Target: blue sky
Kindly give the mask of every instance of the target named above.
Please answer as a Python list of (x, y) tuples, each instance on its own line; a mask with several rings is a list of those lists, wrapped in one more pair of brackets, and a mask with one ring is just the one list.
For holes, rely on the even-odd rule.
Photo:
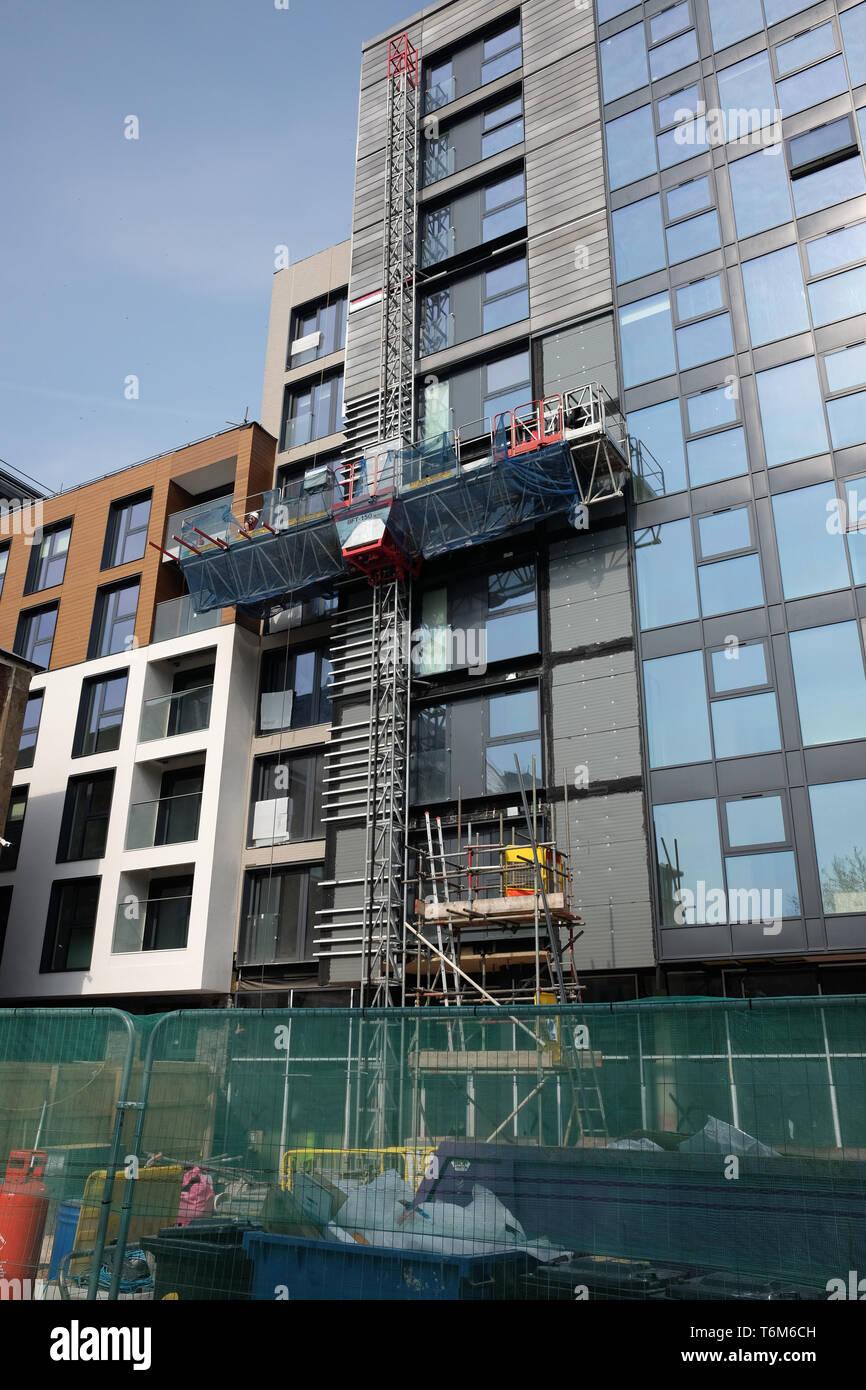
[[(422, 7), (403, 0), (291, 0), (288, 12), (265, 0), (5, 0), (0, 21), (0, 191), (0, 457), (57, 490), (225, 428), (227, 421), (259, 417), (274, 247), (287, 243), (293, 261), (349, 236), (361, 44)], [(139, 400), (126, 400), (123, 383), (131, 374), (139, 378)], [(125, 117), (139, 118), (139, 140), (124, 139)]]

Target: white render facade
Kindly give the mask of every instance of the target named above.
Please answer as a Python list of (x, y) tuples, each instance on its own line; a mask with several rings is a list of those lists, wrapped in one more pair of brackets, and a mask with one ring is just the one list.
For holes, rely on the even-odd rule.
[[(34, 679), (31, 692), (45, 692), (33, 766), (16, 770), (12, 790), (28, 789), (16, 869), (0, 874), (0, 888), (15, 884), (0, 968), (0, 998), (19, 1001), (160, 995), (226, 995), (230, 990), (240, 893), (248, 791), (247, 782), (256, 693), (258, 639), (241, 627), (231, 623), (42, 674)], [(46, 941), (46, 922), (51, 923), (53, 891), (59, 882), (99, 879), (98, 903), (89, 968), (52, 968)], [(58, 860), (69, 780), (114, 771), (104, 849), (100, 857)], [(83, 682), (127, 672), (127, 686), (119, 745), (115, 750), (73, 757)], [(202, 771), (198, 816), (191, 816), (192, 840), (160, 833), (157, 820), (166, 803), (159, 798), (165, 772)], [(190, 892), (173, 900), (187, 917), (186, 945), (151, 949), (147, 939), (149, 905), (162, 884), (190, 882)], [(200, 711), (170, 727), (169, 716), (179, 697), (170, 694), (177, 676), (213, 665), (210, 697), (205, 684), (188, 692)]]

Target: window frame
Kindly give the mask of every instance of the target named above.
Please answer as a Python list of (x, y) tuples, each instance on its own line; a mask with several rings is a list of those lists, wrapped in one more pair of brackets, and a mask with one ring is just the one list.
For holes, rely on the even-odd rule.
[(715, 675), (713, 659), (714, 655), (724, 655), (732, 649), (724, 644), (714, 644), (705, 648), (705, 672), (708, 703), (736, 696), (776, 691), (776, 685), (772, 645), (771, 641), (765, 637), (755, 637), (738, 643), (737, 650), (759, 646), (763, 648), (766, 678), (763, 682), (734, 687), (728, 690), (717, 690), (715, 683)]
[[(23, 750), (25, 754), (32, 751), (30, 758), (22, 757), (22, 749), (20, 740), (15, 766), (15, 771), (30, 768), (34, 765), (42, 714), (44, 707), (44, 700), (45, 690), (43, 688), (35, 691), (31, 690), (28, 696), (21, 733), (21, 739), (30, 732), (34, 733), (33, 743)], [(39, 700), (39, 711), (34, 730), (27, 726), (28, 709)]]
[[(17, 783), (11, 788), (3, 834), (3, 838), (10, 843), (0, 851), (0, 873), (15, 871), (17, 866), (29, 798), (29, 784)], [(13, 819), (13, 809), (20, 805), (21, 814)]]
[[(325, 693), (326, 687), (323, 681), (323, 664), (330, 661), (329, 648), (326, 642), (300, 644), (296, 647), (285, 643), (272, 646), (262, 652), (259, 666), (257, 688), (256, 737), (265, 737), (299, 729), (311, 729), (331, 724), (331, 702)], [(261, 718), (261, 703), (263, 694), (280, 694), (278, 690), (268, 691), (263, 690), (263, 677), (266, 661), (269, 665), (279, 656), (284, 656), (288, 645), (289, 661), (286, 668), (285, 683), (282, 693), (290, 692), (292, 696), (289, 724), (276, 728), (263, 728)], [(311, 653), (315, 654), (313, 685), (316, 696), (316, 713), (319, 717), (314, 722), (295, 725), (292, 721), (295, 708), (294, 689), (298, 658)]]
[[(290, 371), (345, 350), (348, 318), (348, 286), (329, 292), (292, 309), (285, 370)], [(321, 351), (321, 343), (314, 349), (307, 349), (293, 355), (291, 350), (294, 342), (299, 341), (310, 333), (317, 332), (322, 336), (321, 321), (322, 312), (335, 308), (336, 329), (335, 334), (336, 345), (327, 352)], [(300, 333), (300, 327), (314, 315), (316, 320), (316, 328), (304, 333)]]
[[(68, 779), (54, 863), (61, 864), (97, 861), (105, 858), (112, 811), (115, 783), (115, 768), (75, 775)], [(91, 823), (97, 824), (104, 823), (104, 837), (99, 853), (83, 853), (85, 840)], [(108, 809), (94, 811), (91, 806), (99, 786), (108, 788)], [(84, 791), (86, 809), (82, 812), (80, 808), (79, 795)], [(77, 847), (83, 852), (77, 853), (71, 852)]]
[[(316, 898), (315, 879), (322, 880), (324, 867), (319, 860), (304, 863), (275, 865), (270, 869), (251, 865), (244, 870), (236, 959), (239, 968), (252, 970), (267, 966), (308, 963), (314, 961), (315, 939), (315, 906)], [(298, 927), (296, 952), (292, 955), (276, 952), (268, 961), (248, 960), (249, 944), (246, 940), (248, 918), (254, 915), (252, 910), (257, 885), (269, 877), (297, 877), (300, 881), (297, 920)]]
[[(134, 644), (141, 588), (141, 573), (123, 580), (101, 586), (96, 590), (87, 659), (92, 660), (105, 658), (130, 651)], [(124, 639), (124, 645), (115, 649), (113, 645), (115, 628), (121, 623), (129, 623), (129, 616), (119, 617), (115, 615), (109, 618), (109, 613), (114, 597), (134, 589), (136, 593), (135, 611), (132, 617), (132, 630)], [(106, 636), (111, 633), (108, 650), (104, 647)]]
[[(101, 875), (57, 879), (52, 882), (40, 963), (40, 974), (52, 974), (76, 972), (85, 972), (91, 968), (92, 956), (101, 897)], [(62, 901), (67, 891), (77, 896), (86, 890), (90, 890), (96, 886), (96, 900), (89, 929), (90, 933), (90, 953), (86, 964), (70, 966), (55, 964), (59, 948), (60, 912)], [(80, 906), (76, 902), (76, 911), (73, 915), (74, 920), (67, 925), (73, 931), (88, 930), (88, 924), (79, 920)], [(68, 951), (68, 939), (61, 949)]]
[[(49, 643), (48, 657), (41, 669), (47, 671), (50, 665), (59, 614), (60, 599), (45, 604), (32, 606), (22, 609), (19, 613), (13, 647), (15, 654), (32, 661), (39, 667), (40, 663), (35, 656), (35, 648), (45, 646), (45, 638), (36, 643), (31, 643), (30, 634), (34, 624), (38, 624), (39, 619), (53, 612), (54, 622)], [(24, 634), (28, 635), (26, 642), (21, 642)]]
[[(720, 823), (723, 857), (734, 857), (744, 854), (752, 854), (757, 852), (794, 849), (793, 830), (793, 817), (790, 804), (788, 787), (775, 787), (757, 792), (720, 795)], [(777, 841), (757, 841), (744, 845), (731, 846), (727, 814), (728, 804), (762, 800), (770, 798), (779, 798), (781, 802), (784, 834), (784, 839)]]
[[(100, 571), (117, 568), (137, 562), (144, 558), (147, 548), (147, 540), (152, 510), (152, 489), (145, 489), (140, 492), (112, 501), (109, 507)], [(149, 502), (148, 516), (143, 526), (131, 527), (123, 522), (124, 515), (145, 501)], [(117, 559), (118, 548), (122, 548), (131, 538), (140, 534), (144, 537), (140, 553), (127, 559)]]
[[(121, 668), (101, 675), (88, 677), (82, 681), (71, 757), (74, 759), (93, 756), (116, 751), (121, 742), (128, 688), (129, 668)], [(93, 695), (99, 691), (99, 712), (95, 734), (96, 739), (104, 731), (98, 726), (105, 715), (120, 712), (120, 722), (116, 725), (117, 733), (117, 742), (109, 747), (87, 749), (82, 746), (89, 731), (87, 727), (92, 721), (91, 715), (94, 708)], [(124, 677), (123, 701), (119, 707), (106, 708), (104, 686)]]
[[(296, 448), (306, 447), (343, 432), (343, 423), (345, 412), (343, 396), (345, 373), (342, 367), (332, 371), (322, 372), (316, 377), (309, 377), (300, 382), (294, 382), (286, 385), (284, 395), (280, 442), (280, 452), (287, 452)], [(298, 403), (308, 395), (310, 400), (310, 410), (311, 434), (309, 439), (288, 442), (289, 425), (293, 422), (304, 417), (297, 414)], [(331, 391), (328, 406), (327, 433), (313, 435), (312, 431), (318, 410), (315, 393), (334, 383), (338, 383), (337, 389)]]
[[(322, 791), (325, 769), (323, 749), (314, 747), (301, 750), (286, 750), (255, 755), (252, 761), (249, 802), (246, 830), (246, 846), (249, 850), (313, 842), (324, 838), (325, 827), (322, 821)], [(303, 826), (300, 835), (287, 834), (281, 837), (255, 839), (253, 835), (256, 807), (265, 804), (269, 798), (259, 796), (264, 780), (269, 774), (267, 769), (269, 764), (291, 766), (304, 762), (310, 764), (304, 791)], [(293, 779), (290, 771), (289, 784), (284, 793), (285, 800), (294, 800)]]
[[(64, 583), (73, 530), (74, 517), (69, 517), (61, 521), (54, 522), (41, 528), (41, 538), (31, 546), (23, 592), (24, 597), (50, 589), (58, 588)], [(47, 541), (51, 541), (64, 534), (68, 537), (66, 547), (62, 552), (63, 566), (60, 578), (50, 583), (41, 582), (43, 577), (42, 572), (43, 567), (49, 567), (61, 558), (51, 548), (47, 556), (42, 555), (42, 548)]]

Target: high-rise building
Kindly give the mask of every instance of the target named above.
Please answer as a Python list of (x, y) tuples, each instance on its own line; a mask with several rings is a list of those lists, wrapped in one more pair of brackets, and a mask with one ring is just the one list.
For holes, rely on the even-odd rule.
[[(58, 689), (42, 784), (20, 771), (30, 794), (14, 887), (0, 989), (8, 997), (171, 994), (269, 1004), (531, 999), (540, 987), (607, 1001), (648, 994), (839, 993), (866, 988), (866, 558), (859, 524), (866, 511), (866, 3), (700, 0), (626, 6), (618, 0), (442, 0), (363, 46), (352, 239), (275, 274), (261, 421), (258, 465), (242, 472), (240, 442), (208, 442), (207, 460), (238, 453), (238, 472), (189, 484), (199, 465), (157, 467), (193, 495), (165, 503), (177, 521), (150, 529), (175, 556), (142, 561), (135, 650), (105, 654), (92, 642), (130, 614), (109, 597), (132, 574), (95, 575), (103, 539), (67, 559), (78, 580), (35, 697)], [(137, 726), (142, 702), (181, 698), (171, 682), (222, 640), (226, 674), (215, 746), (205, 764), (198, 744), (151, 759)], [(75, 765), (85, 686), (123, 666), (138, 683), (118, 752)], [(36, 659), (51, 643), (53, 594), (25, 585), (24, 558), (18, 587), (0, 597), (0, 642)], [(98, 832), (76, 783), (106, 765), (117, 779), (101, 856), (54, 864), (55, 848)], [(189, 901), (189, 935), (128, 927), (123, 905), (149, 900), (162, 877)], [(199, 850), (158, 840), (163, 805), (191, 794), (213, 818)], [(217, 627), (156, 645), (152, 606), (168, 587), (198, 624), (223, 611)], [(57, 565), (72, 503), (51, 498), (38, 565)], [(223, 487), (232, 520), (194, 527), (198, 501)], [(102, 510), (155, 483), (114, 478), (98, 485)], [(150, 839), (130, 845), (133, 819)]]

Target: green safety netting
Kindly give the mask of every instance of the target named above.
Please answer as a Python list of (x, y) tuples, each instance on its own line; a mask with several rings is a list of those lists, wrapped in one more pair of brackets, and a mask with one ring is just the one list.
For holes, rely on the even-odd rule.
[(866, 997), (742, 1001), (662, 1000), (620, 1005), (385, 1010), (191, 1011), (133, 1019), (113, 1009), (0, 1011), (0, 1153), (24, 1155), (24, 1197), (34, 1198), (30, 1230), (3, 1228), (11, 1208), (0, 1194), (0, 1296), (24, 1295), (58, 1297), (330, 1299), (827, 1297), (866, 1265)]

